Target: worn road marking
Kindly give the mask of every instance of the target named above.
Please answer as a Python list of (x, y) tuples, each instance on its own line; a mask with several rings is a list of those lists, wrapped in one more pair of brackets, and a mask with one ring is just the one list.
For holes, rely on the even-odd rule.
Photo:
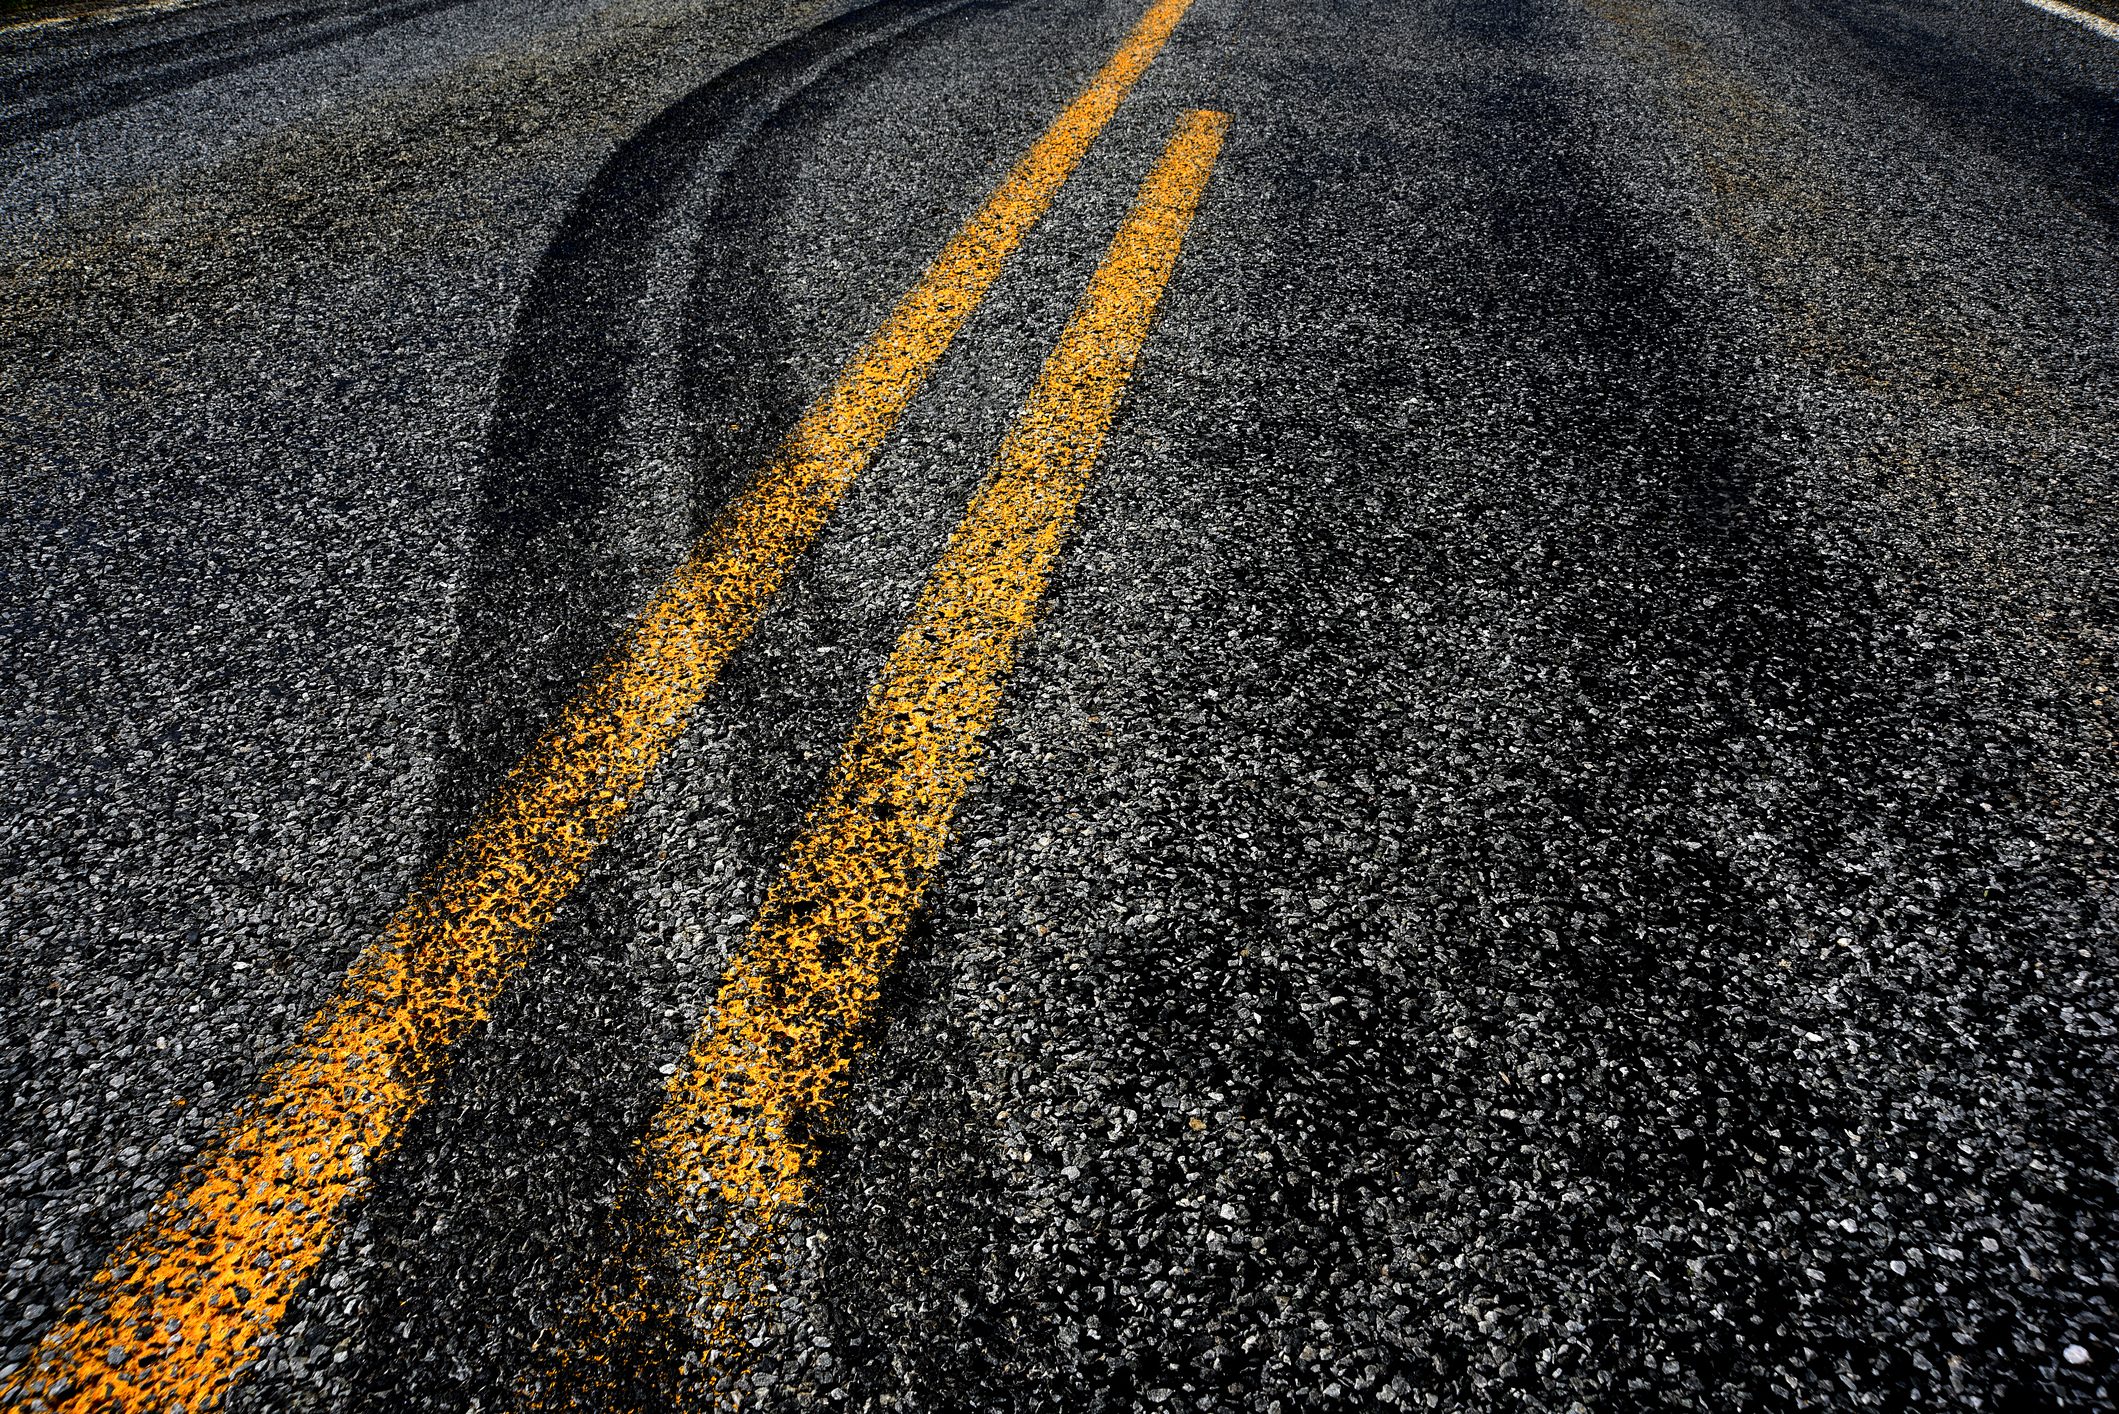
[(338, 992), (206, 1154), (113, 1254), (0, 1394), (9, 1410), (202, 1410), (217, 1403), (272, 1330), (333, 1239), (342, 1207), (366, 1188), (368, 1171), (423, 1103), (454, 1045), (482, 1018), (713, 681), (1001, 270), (1188, 9), (1192, 0), (1157, 0), (1084, 92), (1058, 116), (946, 248), (646, 608), (548, 734), (523, 759), (475, 823), (351, 967)]
[(779, 1216), (801, 1200), (814, 1145), (809, 1130), (833, 1104), (886, 970), (942, 852), (953, 814), (973, 779), (980, 750), (1221, 144), (1225, 115), (1189, 113), (1145, 184), (981, 488), (933, 572), (822, 797), (785, 859), (650, 1132), (646, 1158), (651, 1190), (674, 1220), (710, 1365), (730, 1358), (755, 1274)]
[(2023, 0), (2029, 5), (2087, 28), (2108, 40), (2119, 42), (2119, 23), (2096, 14), (2079, 9), (2056, 0)]

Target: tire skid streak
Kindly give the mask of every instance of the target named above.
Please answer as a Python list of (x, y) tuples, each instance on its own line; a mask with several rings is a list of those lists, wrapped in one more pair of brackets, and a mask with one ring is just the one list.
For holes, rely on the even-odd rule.
[[(721, 179), (788, 105), (843, 62), (879, 43), (892, 43), (979, 0), (877, 0), (742, 63), (677, 102), (619, 148), (569, 210), (538, 265), (502, 365), (473, 516), (466, 583), (458, 589), (457, 646), (450, 670), (457, 713), (441, 791), (448, 836), (434, 843), (436, 858), (599, 658), (629, 611), (635, 593), (599, 522), (623, 491), (630, 460), (625, 412), (632, 383), (650, 351), (638, 311), (660, 247), (689, 189)], [(754, 386), (778, 371), (755, 362), (705, 391), (784, 411), (784, 421), (739, 447), (717, 447), (701, 438), (683, 449), (695, 470), (694, 501), (718, 512), (748, 466), (769, 453), (800, 410), (785, 393), (760, 394)], [(771, 309), (747, 301), (729, 316), (775, 328)], [(718, 189), (705, 202), (704, 225), (716, 228), (726, 203)], [(699, 253), (701, 279), (723, 252), (718, 242)]]
[[(261, 48), (247, 48), (188, 63), (171, 64), (149, 73), (116, 79), (97, 85), (85, 94), (61, 98), (0, 119), (0, 151), (93, 119), (110, 116), (151, 100), (165, 97), (213, 79), (346, 40), (363, 37), (390, 27), (458, 7), (467, 0), (408, 0), (337, 24), (327, 25)], [(105, 68), (105, 61), (83, 61), (95, 71)], [(246, 25), (238, 32), (245, 38), (256, 31)], [(207, 45), (220, 39), (218, 34), (201, 38)]]
[[(1133, 1408), (1153, 1385), (1229, 1391), (1224, 1407), (1379, 1408), (1359, 1387), (1328, 1402), (1292, 1356), (1318, 1326), (1383, 1349), (1413, 1387), (1467, 1408), (1538, 1402), (1551, 1377), (1525, 1344), (1500, 1346), (1525, 1372), (1510, 1384), (1486, 1332), (1445, 1313), (1496, 1292), (1565, 1293), (1591, 1372), (1629, 1368), (1665, 1329), (1579, 1293), (1620, 1288), (1622, 1261), (1549, 1287), (1546, 1263), (1713, 1204), (1733, 1229), (1829, 1204), (1822, 1132), (1848, 1093), (1813, 1096), (1765, 967), (1793, 908), (1722, 822), (1773, 832), (1828, 885), (1873, 815), (1840, 762), (1916, 763), (1950, 748), (1920, 738), (1933, 663), (1897, 650), (1887, 602), (1788, 523), (1802, 492), (1774, 438), (1789, 420), (1749, 382), (1749, 346), (1669, 265), (1670, 231), (1628, 204), (1594, 86), (1572, 81), (1570, 18), (1510, 4), (1454, 12), (1465, 34), (1503, 57), (1490, 72), (1428, 89), (1449, 125), (1422, 159), (1443, 181), (1396, 178), (1404, 228), (1370, 224), (1340, 271), (1315, 260), (1406, 167), (1356, 141), (1294, 141), (1231, 284), (1257, 280), (1234, 377), (1255, 381), (1227, 402), (1260, 418), (1178, 461), (1212, 489), (1128, 507), (1134, 525), (1230, 505), (1269, 506), (1303, 527), (1231, 575), (1235, 600), (1165, 598), (1213, 626), (1239, 625), (1289, 660), (1233, 683), (1201, 631), (1156, 650), (1178, 665), (1138, 688), (1154, 727), (1105, 756), (1044, 730), (1023, 742), (1019, 808), (981, 810), (969, 838), (1063, 836), (1072, 813), (1116, 822), (1040, 853), (994, 850), (938, 920), (929, 977), (862, 1089), (880, 1107), (833, 1136), (867, 1173), (804, 1225), (833, 1244), (823, 1286), (784, 1297), (791, 1333), (831, 1338), (838, 1388), (944, 1394), (952, 1408)], [(1418, 797), (1368, 806), (1356, 842), (1401, 809), (1412, 824), (1398, 889), (1349, 872), (1339, 897), (1405, 903), (1408, 917), (1360, 911), (1301, 937), (1308, 980), (1250, 955), (1277, 932), (1272, 899), (1327, 887), (1317, 853), (1218, 865), (1200, 846), (1213, 795), (1184, 788), (1232, 768), (1209, 751), (1278, 728), (1287, 735), (1255, 753), (1293, 782), (1385, 777), (1409, 757)], [(1769, 1261), (1731, 1271), (1686, 1324), (1686, 1358), (1730, 1408), (1769, 1403), (1777, 1378), (1858, 1327), (1838, 1268), (1822, 1319), (1797, 1267)], [(1157, 1220), (1255, 1138), (1187, 1159), (1180, 1140), (1109, 1146), (1082, 1120), (994, 1121), (1152, 1105), (1170, 1092), (1228, 1090), (1271, 1146), (1236, 1202), (1256, 1251)], [(1526, 1147), (1470, 1084), (1529, 1052), (1636, 1069)], [(1466, 1016), (1466, 1036), (1508, 1037), (1495, 995), (1560, 998), (1520, 1050), (1455, 1050), (1438, 1010)], [(1348, 613), (1357, 586), (1418, 604), (1418, 639)], [(1508, 1254), (1454, 1268), (1399, 1235), (1426, 1225)], [(1251, 704), (1188, 740), (1164, 704), (1202, 702), (1217, 688)], [(1400, 398), (1413, 412), (1402, 481), (1369, 462)], [(1020, 1229), (1020, 1215), (1056, 1199), (1084, 1230)], [(1107, 909), (1066, 909), (1103, 886), (1119, 849), (1134, 856)], [(767, 1408), (798, 1408), (806, 1371), (789, 1360)], [(1379, 732), (1410, 692), (1436, 703), (1404, 731)], [(1263, 1035), (1230, 1026), (1231, 998), (1259, 996)], [(1118, 901), (1164, 913), (1155, 932), (1125, 931)], [(1084, 1313), (1105, 1323), (1093, 1360), (1072, 1348)], [(1261, 110), (1304, 113), (1312, 93), (1260, 93)], [(1257, 932), (1220, 911), (1221, 894), (1256, 901)], [(1401, 1294), (1376, 1277), (1407, 1280), (1412, 1321), (1377, 1320)], [(1302, 1006), (1310, 998), (1385, 998), (1380, 1010)], [(1286, 811), (1289, 839), (1323, 813), (1306, 800)], [(1098, 604), (1070, 614), (1079, 638), (1097, 643)], [(1313, 1295), (1280, 1318), (1256, 1291)], [(1094, 1222), (1133, 1197), (1159, 1216)], [(1334, 339), (1333, 319), (1351, 307), (1375, 321)], [(1295, 397), (1336, 411), (1324, 429), (1299, 417)], [(1477, 679), (1513, 677), (1499, 714)], [(1071, 686), (1092, 671), (1083, 654), (1050, 675)], [(1756, 778), (1787, 786), (1784, 799), (1750, 797)], [(1048, 687), (1041, 708), (1075, 707), (1073, 692)], [(1740, 755), (1754, 741), (1779, 758), (1763, 769)], [(1173, 793), (1135, 814), (1147, 780)], [(1411, 532), (1394, 547), (1369, 520)]]
[(426, 877), (259, 1091), (48, 1331), (1, 1396), (11, 1410), (200, 1408), (215, 1404), (259, 1353), (299, 1288), (334, 1243), (343, 1209), (368, 1191), (371, 1167), (395, 1147), (464, 1036), (480, 1023), (712, 684), (1003, 269), (1189, 8), (1190, 0), (1156, 0), (1092, 82), (1044, 131), (794, 430), (777, 456), (730, 505), (438, 866)]
[[(293, 4), (263, 15), (254, 12), (224, 23), (74, 58), (56, 59), (27, 71), (11, 81), (11, 102), (17, 103), (78, 87), (82, 81), (104, 79), (121, 67), (133, 71), (168, 65), (204, 55), (231, 42), (298, 25), (361, 16), (370, 9), (354, 0), (332, 0), (320, 5)], [(86, 30), (77, 49), (93, 50), (100, 35)], [(181, 9), (170, 17), (181, 21), (192, 13)]]
[[(576, 469), (581, 510), (529, 538), (515, 532), (507, 499), (481, 502), (459, 607), (453, 691), (459, 729), (431, 854), (438, 858), (527, 735), (557, 713), (548, 696), (580, 680), (625, 620), (629, 580), (651, 554), (619, 524), (648, 455), (681, 472), (668, 509), (689, 539), (705, 532), (745, 470), (766, 458), (800, 415), (802, 392), (782, 370), (796, 337), (770, 283), (745, 267), (783, 207), (776, 171), (812, 140), (820, 117), (918, 50), (943, 47), (1005, 5), (979, 0), (920, 6), (886, 0), (831, 53), (800, 41), (755, 84), (735, 86), (708, 115), (678, 131), (652, 123), (612, 157), (614, 165), (650, 136), (690, 153), (690, 170), (669, 169), (669, 194), (645, 179), (616, 203), (621, 218), (596, 226), (567, 217), (552, 244), (569, 241), (571, 262), (607, 271), (610, 309), (587, 280), (545, 283), (582, 300), (525, 303), (508, 347), (553, 352), (587, 331), (632, 370), (610, 384), (636, 405), (665, 360), (683, 383), (678, 427), (641, 428), (610, 418)], [(600, 1260), (605, 1176), (623, 1171), (641, 1139), (663, 1081), (638, 1030), (652, 988), (627, 959), (654, 916), (633, 876), (653, 866), (651, 847), (629, 826), (545, 934), (526, 969), (455, 1061), (449, 1081), (417, 1118), (362, 1211), (365, 1334), (354, 1337), (344, 1387), (354, 1410), (393, 1411), (426, 1401), (463, 1402), (510, 1386), (580, 1291), (579, 1272)], [(546, 377), (526, 354), (527, 383), (503, 393), (531, 413), (585, 420), (564, 379)], [(716, 686), (716, 725), (750, 720), (740, 655)], [(799, 817), (741, 811), (762, 863)], [(673, 280), (683, 309), (633, 317), (650, 290)], [(661, 209), (660, 250), (621, 215), (628, 200), (634, 213)], [(565, 1146), (564, 1158), (526, 1175), (521, 1154), (542, 1143)], [(417, 1354), (384, 1357), (404, 1325), (424, 1332)], [(516, 480), (491, 462), (482, 478), (490, 489)], [(481, 1097), (523, 1096), (528, 1113)], [(452, 1291), (438, 1269), (469, 1285)]]

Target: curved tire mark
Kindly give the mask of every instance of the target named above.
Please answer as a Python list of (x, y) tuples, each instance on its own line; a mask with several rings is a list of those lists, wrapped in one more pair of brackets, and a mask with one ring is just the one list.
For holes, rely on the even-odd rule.
[[(457, 714), (443, 776), (441, 826), (452, 830), (548, 719), (603, 649), (634, 597), (625, 562), (601, 533), (629, 469), (628, 392), (649, 351), (637, 310), (684, 197), (694, 181), (726, 171), (783, 108), (830, 70), (876, 43), (895, 40), (976, 0), (877, 0), (739, 64), (671, 105), (612, 154), (562, 219), (530, 281), (503, 363), (475, 498), (467, 578), (458, 595), (458, 646), (450, 672)], [(760, 213), (732, 211), (716, 196), (702, 222), (706, 247), (690, 301), (718, 281), (719, 325), (741, 331), (733, 343), (747, 349), (771, 348), (778, 315), (729, 255)], [(705, 380), (687, 378), (689, 408), (727, 399), (748, 408), (747, 425), (792, 419), (788, 393), (768, 385), (779, 361), (761, 357), (721, 363)], [(708, 498), (725, 489), (754, 442), (770, 441), (785, 429), (774, 424), (762, 439), (697, 441)], [(699, 340), (686, 336), (679, 355), (696, 354)]]
[[(954, 30), (938, 23), (988, 6), (988, 0), (885, 1), (761, 55), (682, 99), (615, 151), (558, 224), (517, 316), (492, 417), (453, 662), (458, 731), (441, 814), (471, 810), (515, 756), (508, 742), (533, 735), (609, 643), (611, 625), (635, 608), (633, 568), (612, 527), (623, 515), (639, 434), (624, 412), (643, 371), (674, 362), (679, 407), (708, 424), (683, 448), (694, 508), (706, 515), (793, 423), (803, 400), (780, 372), (793, 336), (752, 253), (788, 197), (780, 169), (839, 95), (896, 62), (908, 42), (937, 43)], [(579, 1262), (600, 1263), (611, 1236), (598, 1205), (607, 1179), (630, 1163), (660, 1090), (653, 1052), (640, 1044), (640, 1018), (649, 1004), (629, 957), (643, 918), (622, 859), (584, 887), (490, 1021), (496, 1043), (467, 1045), (449, 1084), (416, 1120), (366, 1205), (367, 1312), (345, 1388), (354, 1410), (390, 1411), (445, 1390), (463, 1402), (507, 1388), (533, 1352), (493, 1341), (498, 1329), (533, 1337), (580, 1293)], [(657, 1331), (626, 1383), (649, 1401), (674, 1387), (686, 1348), (684, 1332)], [(659, 319), (637, 313), (653, 280), (669, 280), (676, 265), (668, 346), (657, 346)], [(424, 1333), (418, 1360), (407, 1360), (394, 1332), (406, 1324)], [(526, 1134), (553, 1159), (529, 1174), (521, 1163)], [(697, 242), (696, 264), (667, 253), (682, 241)]]
[[(218, 54), (194, 62), (169, 64), (150, 73), (125, 77), (97, 85), (85, 94), (61, 98), (0, 119), (0, 150), (190, 88), (207, 80), (353, 38), (456, 7), (467, 0), (407, 0), (342, 23), (320, 27), (265, 47)], [(208, 47), (222, 38), (250, 35), (276, 24), (285, 17), (276, 16), (269, 22), (230, 27), (183, 41), (167, 41), (173, 45)], [(41, 80), (54, 76), (63, 82), (66, 75), (39, 75), (30, 80), (31, 92), (53, 86)], [(85, 60), (80, 63), (102, 69), (109, 61)]]

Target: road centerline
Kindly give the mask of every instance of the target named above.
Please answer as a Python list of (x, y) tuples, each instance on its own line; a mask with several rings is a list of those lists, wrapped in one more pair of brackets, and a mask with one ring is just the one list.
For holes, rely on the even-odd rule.
[(814, 1151), (813, 1122), (832, 1106), (900, 941), (939, 862), (954, 813), (974, 779), (980, 753), (1169, 278), (1228, 126), (1223, 113), (1188, 113), (1137, 198), (981, 487), (934, 569), (823, 795), (787, 854), (649, 1133), (644, 1158), (652, 1208), (644, 1221), (678, 1249), (708, 1360), (740, 1358), (742, 1317), (779, 1218), (802, 1200)]
[(948, 245), (644, 609), (547, 734), (521, 760), (475, 821), (349, 969), (339, 989), (199, 1160), (106, 1260), (0, 1394), (9, 1411), (203, 1409), (216, 1404), (260, 1348), (337, 1234), (340, 1214), (427, 1099), (454, 1046), (480, 1022), (718, 675), (1021, 243), (1187, 11), (1192, 0), (1156, 0), (1089, 85), (1057, 116)]

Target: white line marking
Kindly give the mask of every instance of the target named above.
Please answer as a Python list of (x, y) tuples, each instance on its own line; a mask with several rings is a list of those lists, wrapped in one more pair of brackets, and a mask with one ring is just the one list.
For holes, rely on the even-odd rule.
[(2023, 0), (2027, 4), (2090, 29), (2107, 40), (2119, 43), (2119, 23), (2055, 0)]

